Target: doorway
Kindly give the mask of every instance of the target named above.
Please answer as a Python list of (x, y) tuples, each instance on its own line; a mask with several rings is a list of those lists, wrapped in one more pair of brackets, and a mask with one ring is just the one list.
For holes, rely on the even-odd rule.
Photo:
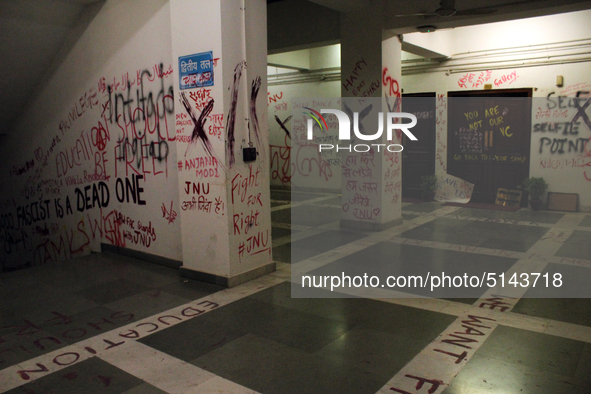
[(508, 90), (462, 92), (448, 92), (448, 173), (475, 184), (471, 202), (494, 204), (498, 188), (516, 189), (529, 174), (531, 131), (531, 89), (512, 89)]
[(417, 93), (415, 94), (403, 94), (402, 107), (402, 111), (413, 114), (417, 117), (417, 125), (412, 128), (412, 133), (418, 139), (412, 142), (404, 133), (402, 144), (404, 148), (402, 156), (402, 198), (422, 198), (422, 194), (421, 185), (423, 176), (432, 175), (435, 173), (436, 112), (436, 93)]

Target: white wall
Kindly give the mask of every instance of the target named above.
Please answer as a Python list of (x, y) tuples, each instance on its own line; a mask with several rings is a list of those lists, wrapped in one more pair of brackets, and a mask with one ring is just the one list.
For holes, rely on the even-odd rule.
[[(424, 72), (411, 75), (403, 75), (402, 82), (404, 93), (436, 92), (438, 98), (436, 171), (445, 171), (447, 167), (447, 114), (447, 91), (482, 90), (485, 84), (492, 84), (494, 89), (533, 88), (532, 113), (532, 127), (530, 161), (530, 176), (543, 176), (549, 184), (549, 192), (579, 193), (580, 210), (591, 211), (591, 173), (589, 169), (591, 144), (581, 153), (583, 141), (579, 141), (579, 150), (568, 149), (569, 140), (576, 144), (577, 139), (591, 139), (591, 130), (583, 121), (582, 117), (578, 119), (578, 134), (562, 135), (539, 131), (543, 127), (535, 125), (547, 122), (570, 122), (577, 112), (573, 102), (564, 101), (562, 111), (557, 112), (558, 96), (572, 96), (590, 97), (591, 87), (591, 59), (584, 62), (568, 64), (555, 64), (525, 67), (520, 67), (520, 63), (526, 64), (554, 59), (579, 59), (588, 54), (591, 43), (591, 27), (587, 22), (591, 17), (591, 10), (565, 14), (462, 28), (433, 33), (443, 35), (452, 41), (452, 53), (483, 51), (491, 51), (487, 53), (472, 54), (481, 57), (464, 60), (453, 60), (443, 64), (440, 69), (434, 68), (435, 72)], [(502, 55), (498, 49), (520, 46), (541, 45), (550, 49), (530, 51), (527, 47), (512, 51), (510, 55)], [(553, 149), (551, 145), (555, 138), (566, 140), (562, 153), (559, 148), (556, 141)], [(564, 77), (564, 87), (556, 87), (556, 78), (559, 74)], [(492, 69), (499, 64), (505, 64), (506, 68)], [(540, 113), (540, 109), (545, 111), (552, 107), (551, 113)], [(591, 117), (591, 108), (586, 107), (587, 116)], [(556, 46), (557, 42), (574, 41)], [(543, 141), (544, 147), (540, 154), (540, 145)], [(405, 39), (413, 40), (408, 34)], [(551, 101), (545, 98), (551, 94)], [(446, 68), (452, 71), (446, 73)], [(454, 59), (463, 59), (459, 56)]]
[(447, 33), (450, 44), (449, 50), (451, 54), (476, 50), (486, 50), (510, 47), (536, 45), (571, 40), (590, 38), (591, 27), (588, 23), (591, 17), (591, 10), (566, 13), (541, 17), (537, 17), (466, 27), (444, 31), (441, 33)]
[[(548, 101), (545, 97), (574, 96), (578, 93), (584, 98), (591, 89), (591, 59), (589, 55), (591, 46), (591, 11), (577, 12), (440, 31), (427, 34), (417, 33), (405, 35), (403, 40), (452, 57), (448, 61), (411, 63), (417, 56), (404, 56), (402, 87), (405, 93), (435, 92), (437, 96), (436, 157), (435, 171), (447, 171), (447, 91), (482, 90), (485, 84), (492, 84), (493, 89), (533, 88), (530, 176), (543, 176), (550, 185), (550, 191), (575, 193), (579, 194), (581, 210), (591, 210), (591, 143), (584, 152), (572, 150), (568, 151), (569, 141), (575, 144), (578, 139), (590, 139), (591, 131), (584, 122), (582, 117), (578, 119), (578, 133), (566, 136), (536, 131), (537, 123), (571, 121), (577, 111), (575, 107), (567, 107), (565, 113), (538, 114), (538, 107), (545, 110), (554, 105), (555, 99)], [(277, 95), (282, 95), (282, 101), (288, 103), (291, 97), (302, 97), (299, 90), (322, 97), (332, 96), (333, 89), (339, 88), (338, 82), (318, 83), (315, 90), (302, 85), (290, 85), (272, 86), (268, 89), (271, 101)], [(270, 127), (272, 150), (283, 152), (280, 148), (286, 146), (284, 134), (274, 120), (275, 113), (282, 119), (289, 116), (289, 105), (284, 113), (279, 101), (269, 104)], [(278, 181), (282, 162), (272, 162), (272, 185), (289, 184)], [(556, 145), (552, 148), (553, 139), (567, 139), (565, 144), (566, 151), (562, 154)], [(556, 75), (564, 75), (564, 87), (556, 87)], [(550, 137), (550, 144), (540, 152), (540, 143), (547, 144)], [(587, 116), (591, 118), (591, 106), (586, 109)], [(335, 167), (332, 174), (339, 174), (339, 169)]]
[[(175, 89), (176, 102), (180, 104), (175, 109), (177, 121), (176, 129), (179, 138), (177, 142), (178, 160), (184, 164), (178, 175), (180, 180), (178, 187), (181, 203), (180, 211), (183, 242), (184, 266), (195, 266), (201, 261), (200, 271), (218, 274), (229, 271), (229, 250), (224, 246), (229, 244), (229, 237), (227, 219), (226, 177), (223, 168), (227, 167), (225, 163), (225, 142), (223, 126), (226, 115), (223, 102), (222, 43), (220, 2), (210, 0), (204, 5), (191, 0), (171, 2), (171, 10), (174, 68), (177, 72), (179, 68), (178, 57), (212, 51), (212, 59), (217, 59), (213, 64), (213, 85), (192, 89)], [(181, 94), (185, 96), (195, 116), (199, 117), (210, 100), (214, 100), (214, 104), (203, 125), (213, 154), (208, 153), (200, 140), (193, 141), (192, 137), (195, 126), (187, 109), (181, 104)], [(193, 23), (195, 15), (201, 13), (209, 17), (201, 23)], [(202, 35), (199, 40), (185, 39)], [(208, 225), (202, 226), (205, 221)]]
[[(0, 261), (4, 271), (69, 258), (99, 250), (101, 241), (177, 260), (182, 258), (179, 221), (176, 216), (179, 210), (177, 185), (174, 108), (176, 104), (172, 97), (175, 75), (171, 74), (170, 10), (167, 0), (108, 0), (43, 88), (30, 100), (18, 126), (3, 144), (2, 199), (0, 209), (3, 216), (1, 240), (5, 246)], [(126, 182), (136, 191), (128, 196), (125, 190)]]
[[(291, 185), (306, 187), (314, 186), (323, 189), (340, 189), (341, 176), (340, 163), (341, 155), (334, 153), (318, 157), (317, 149), (309, 149), (306, 144), (292, 145), (292, 138), (297, 139), (305, 135), (303, 127), (306, 119), (295, 119), (301, 130), (293, 130), (294, 119), (289, 117), (292, 115), (292, 100), (299, 98), (330, 97), (340, 97), (341, 91), (340, 80), (321, 80), (317, 81), (291, 84), (269, 85), (267, 97), (269, 123), (271, 168), (271, 185), (275, 187), (291, 187)], [(330, 69), (340, 67), (340, 44), (304, 50), (306, 59), (312, 70)], [(294, 70), (279, 69), (268, 67), (268, 76), (274, 76), (288, 72), (294, 73)], [(278, 121), (284, 124), (285, 129), (289, 132), (289, 137)], [(296, 180), (298, 176), (302, 180), (299, 184)], [(323, 72), (316, 72), (319, 78)], [(312, 163), (312, 167), (304, 164), (304, 163)]]
[[(281, 187), (292, 187), (292, 174), (305, 180), (298, 185), (294, 178), (294, 186), (310, 187), (314, 185), (319, 188), (328, 189), (340, 189), (341, 178), (340, 161), (340, 155), (334, 154), (330, 157), (318, 157), (316, 149), (307, 153), (308, 147), (300, 145), (292, 150), (292, 137), (305, 137), (303, 127), (305, 120), (299, 119), (299, 125), (302, 130), (292, 130), (294, 119), (286, 121), (292, 114), (292, 99), (297, 98), (332, 97), (340, 97), (341, 84), (338, 80), (329, 82), (315, 82), (274, 86), (268, 86), (268, 101), (271, 168), (271, 185)], [(315, 159), (311, 168), (303, 164), (303, 160)], [(277, 117), (283, 124), (290, 133), (289, 137), (278, 122)], [(320, 159), (321, 164), (317, 165)]]
[[(227, 156), (227, 175), (226, 182), (228, 205), (227, 223), (230, 234), (229, 250), (230, 258), (230, 270), (228, 275), (233, 277), (272, 263), (271, 244), (271, 226), (268, 145), (268, 120), (265, 108), (265, 93), (268, 87), (265, 80), (267, 43), (266, 4), (265, 0), (248, 0), (244, 3), (234, 0), (222, 0), (222, 66), (224, 77), (223, 89), (225, 113), (228, 114), (233, 102), (232, 87), (237, 76), (236, 71), (243, 63), (244, 67), (237, 94), (235, 127), (233, 136), (235, 144), (233, 150), (229, 142), (230, 135), (226, 132), (226, 154), (235, 156), (234, 165)], [(251, 145), (257, 149), (258, 155), (255, 161), (247, 162), (243, 161), (243, 149)], [(239, 26), (243, 20), (244, 28)], [(225, 127), (230, 125), (229, 119)]]
[[(193, 275), (197, 272), (212, 274), (220, 277), (231, 278), (272, 263), (269, 179), (268, 134), (266, 96), (266, 30), (265, 0), (200, 0), (172, 0), (171, 5), (174, 67), (177, 71), (180, 58), (211, 52), (213, 74), (204, 86), (189, 86), (175, 92), (179, 105), (176, 110), (177, 119), (183, 120), (177, 126), (179, 161), (183, 164), (179, 174), (180, 184), (183, 249), (182, 275)], [(243, 149), (251, 144), (259, 154), (255, 160), (243, 161)], [(200, 23), (194, 23), (195, 15), (206, 15), (207, 19)], [(199, 131), (197, 122), (201, 122), (202, 135)]]

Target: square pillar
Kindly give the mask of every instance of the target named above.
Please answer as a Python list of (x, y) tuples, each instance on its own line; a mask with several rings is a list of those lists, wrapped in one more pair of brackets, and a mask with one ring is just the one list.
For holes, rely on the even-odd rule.
[[(384, 114), (384, 129), (381, 137), (375, 140), (365, 141), (352, 137), (351, 146), (358, 144), (378, 144), (382, 147), (372, 147), (368, 152), (342, 152), (343, 173), (342, 182), (342, 212), (341, 226), (346, 227), (380, 230), (401, 223), (401, 153), (392, 152), (385, 148), (393, 144), (400, 144), (401, 138), (396, 132), (391, 141), (386, 139), (386, 112), (400, 112), (401, 45), (397, 37), (384, 39), (382, 27), (382, 0), (372, 0), (367, 6), (352, 13), (341, 15), (341, 68), (342, 82), (341, 95), (346, 106), (342, 109), (350, 115), (356, 111), (359, 115), (359, 123), (365, 134), (375, 134), (378, 129), (379, 111)], [(346, 145), (350, 141), (340, 142)]]
[(171, 17), (174, 73), (178, 76), (175, 97), (178, 103), (175, 107), (179, 180), (180, 210), (183, 256), (181, 275), (192, 278), (231, 287), (265, 274), (275, 269), (271, 253), (271, 234), (266, 79), (267, 34), (266, 29), (266, 0), (171, 0)]

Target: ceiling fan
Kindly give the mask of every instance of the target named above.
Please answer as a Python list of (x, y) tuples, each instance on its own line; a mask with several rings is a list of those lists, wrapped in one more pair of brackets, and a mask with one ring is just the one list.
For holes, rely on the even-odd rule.
[(461, 16), (480, 15), (486, 15), (491, 14), (497, 12), (497, 9), (489, 7), (485, 7), (463, 10), (456, 10), (455, 5), (455, 0), (441, 0), (440, 5), (438, 9), (431, 13), (419, 13), (400, 15), (395, 15), (395, 17), (421, 16), (430, 17), (434, 16), (441, 17)]

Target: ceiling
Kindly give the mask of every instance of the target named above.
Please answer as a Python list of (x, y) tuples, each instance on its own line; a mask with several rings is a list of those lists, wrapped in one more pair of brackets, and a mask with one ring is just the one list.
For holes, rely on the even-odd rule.
[[(384, 28), (392, 34), (401, 34), (416, 31), (417, 26), (434, 24), (438, 28), (448, 28), (587, 9), (591, 8), (591, 1), (584, 0), (456, 0), (455, 9), (459, 11), (477, 8), (482, 8), (495, 11), (486, 15), (462, 16), (458, 14), (450, 17), (427, 16), (395, 16), (422, 13), (431, 13), (440, 7), (439, 0), (267, 0), (268, 10), (269, 53), (274, 53), (338, 42), (340, 33), (339, 26), (339, 16), (341, 12), (352, 12), (369, 4), (383, 4)], [(93, 17), (100, 9), (105, 0), (0, 0), (0, 76), (0, 135), (8, 133), (29, 101), (75, 43)]]

